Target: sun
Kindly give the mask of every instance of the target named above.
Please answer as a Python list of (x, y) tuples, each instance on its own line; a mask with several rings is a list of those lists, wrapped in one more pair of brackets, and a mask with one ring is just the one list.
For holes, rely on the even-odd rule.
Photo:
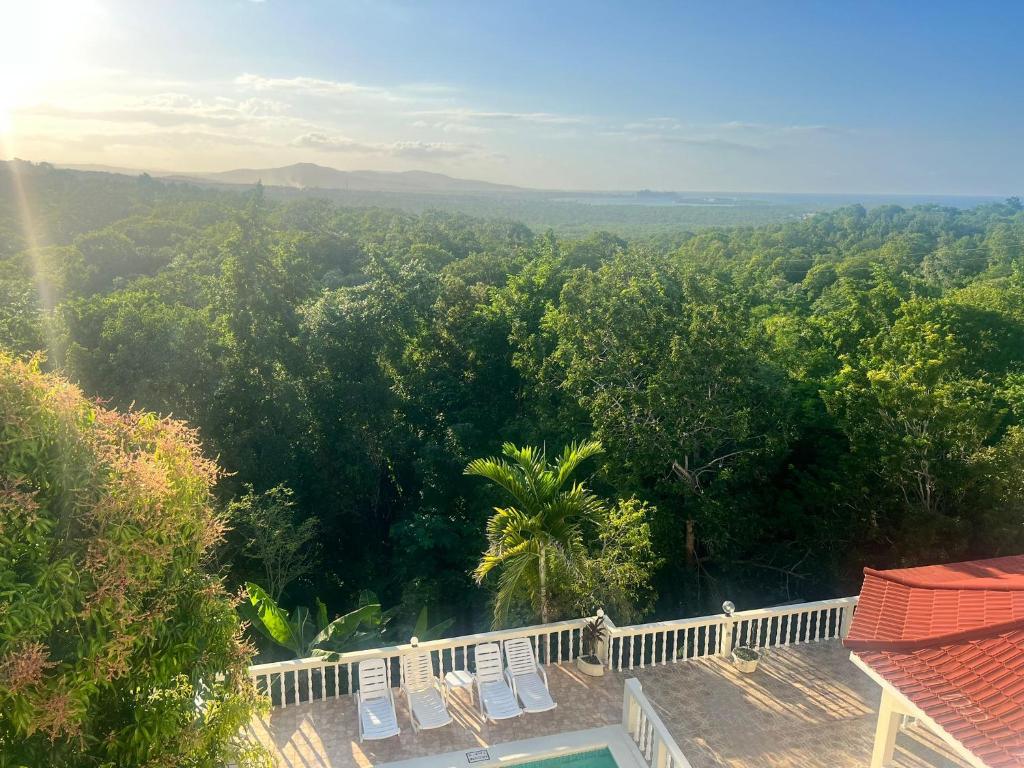
[(14, 113), (17, 108), (40, 100), (46, 87), (74, 76), (82, 64), (81, 55), (99, 23), (101, 7), (90, 0), (0, 0), (0, 112), (0, 133), (10, 133), (14, 128)]

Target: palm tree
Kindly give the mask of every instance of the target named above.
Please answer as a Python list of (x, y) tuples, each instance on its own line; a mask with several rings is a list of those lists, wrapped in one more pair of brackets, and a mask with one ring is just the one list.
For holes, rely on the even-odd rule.
[(583, 461), (601, 452), (603, 447), (596, 440), (568, 445), (552, 465), (547, 462), (545, 452), (537, 447), (519, 447), (507, 442), (502, 447), (503, 458), (476, 459), (466, 467), (466, 474), (484, 477), (500, 487), (512, 498), (513, 506), (495, 507), (487, 525), (488, 546), (474, 572), (474, 577), (479, 585), (494, 569), (500, 569), (498, 588), (494, 605), (494, 626), (506, 623), (510, 608), (517, 598), (526, 595), (544, 623), (549, 621), (549, 576), (556, 567), (570, 577), (578, 573), (586, 555), (581, 525), (602, 509), (604, 503), (579, 482), (569, 483), (571, 476)]

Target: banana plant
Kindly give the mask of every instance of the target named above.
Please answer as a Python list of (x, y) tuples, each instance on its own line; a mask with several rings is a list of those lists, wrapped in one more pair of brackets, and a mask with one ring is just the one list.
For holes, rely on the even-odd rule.
[(428, 610), (425, 605), (420, 611), (412, 632), (412, 636), (416, 637), (420, 642), (431, 640), (439, 639), (445, 636), (446, 632), (454, 622), (454, 618), (448, 618), (432, 626), (429, 625), (428, 614)]
[(361, 593), (359, 608), (330, 621), (326, 605), (318, 599), (315, 613), (303, 606), (297, 608), (291, 613), (280, 607), (262, 587), (252, 582), (246, 584), (249, 602), (241, 604), (239, 609), (244, 619), (249, 620), (252, 626), (274, 643), (290, 651), (299, 659), (315, 655), (331, 655), (378, 644), (386, 622), (379, 602), (371, 592)]

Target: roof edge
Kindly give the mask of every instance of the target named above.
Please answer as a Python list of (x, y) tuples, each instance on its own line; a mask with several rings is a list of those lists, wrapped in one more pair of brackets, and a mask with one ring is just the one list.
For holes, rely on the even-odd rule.
[(987, 577), (967, 577), (961, 580), (937, 582), (909, 577), (897, 571), (877, 570), (866, 566), (863, 570), (865, 577), (873, 577), (915, 589), (962, 591), (1004, 591), (1009, 592), (1024, 591), (1024, 573), (1016, 574), (1016, 580)]
[(1016, 619), (1010, 621), (987, 625), (961, 631), (915, 639), (893, 640), (864, 640), (847, 638), (843, 640), (843, 645), (852, 651), (887, 651), (908, 652), (930, 647), (954, 644), (993, 636), (1024, 629), (1024, 619)]

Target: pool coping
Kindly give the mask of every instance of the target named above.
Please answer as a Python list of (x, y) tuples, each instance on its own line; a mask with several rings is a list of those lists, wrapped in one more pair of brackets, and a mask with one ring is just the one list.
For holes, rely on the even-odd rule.
[[(428, 756), (377, 764), (374, 768), (455, 768), (508, 766), (593, 750), (608, 749), (619, 768), (647, 768), (647, 763), (632, 739), (621, 725), (610, 725), (597, 728), (568, 732), (512, 742), (501, 743)], [(469, 754), (487, 752), (487, 758), (479, 757), (470, 762)]]

